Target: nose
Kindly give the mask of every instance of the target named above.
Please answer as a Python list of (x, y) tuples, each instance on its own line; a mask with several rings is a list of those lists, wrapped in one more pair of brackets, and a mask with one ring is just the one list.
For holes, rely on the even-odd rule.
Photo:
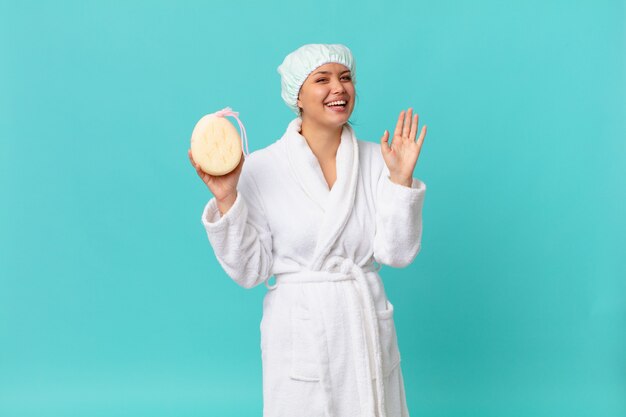
[(340, 79), (333, 79), (333, 81), (332, 88), (333, 92), (340, 93), (345, 91), (345, 87), (343, 83), (342, 83)]

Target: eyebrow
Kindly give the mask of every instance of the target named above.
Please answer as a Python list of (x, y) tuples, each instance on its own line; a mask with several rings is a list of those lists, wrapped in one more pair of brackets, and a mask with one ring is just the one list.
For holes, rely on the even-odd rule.
[[(314, 75), (321, 74), (330, 74), (333, 72), (327, 71), (319, 71), (314, 74)], [(345, 72), (350, 72), (350, 70), (344, 70), (346, 71), (343, 71), (339, 74), (347, 73)]]

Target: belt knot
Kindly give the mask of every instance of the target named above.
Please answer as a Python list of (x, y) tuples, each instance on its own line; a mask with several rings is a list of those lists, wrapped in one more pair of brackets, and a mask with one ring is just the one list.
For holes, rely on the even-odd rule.
[(370, 259), (362, 265), (357, 265), (351, 258), (334, 255), (329, 257), (323, 269), (328, 271), (339, 272), (345, 274), (358, 273), (362, 273), (366, 271), (380, 271), (381, 265), (374, 260)]

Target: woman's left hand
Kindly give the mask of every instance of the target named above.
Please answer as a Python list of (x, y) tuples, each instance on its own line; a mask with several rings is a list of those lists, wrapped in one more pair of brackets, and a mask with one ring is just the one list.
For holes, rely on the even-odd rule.
[(409, 108), (405, 115), (405, 110), (400, 113), (394, 133), (391, 145), (388, 143), (389, 133), (386, 129), (381, 141), (381, 151), (385, 162), (389, 170), (391, 182), (411, 187), (413, 173), (426, 133), (427, 128), (425, 124), (421, 130), (419, 138), (415, 141), (418, 125), (418, 114), (412, 115), (412, 108)]

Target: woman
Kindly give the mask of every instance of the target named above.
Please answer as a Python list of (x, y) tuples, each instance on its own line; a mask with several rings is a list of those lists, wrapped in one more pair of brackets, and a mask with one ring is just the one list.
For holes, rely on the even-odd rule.
[[(411, 263), (420, 249), (424, 184), (412, 176), (426, 132), (424, 125), (416, 142), (418, 118), (411, 110), (400, 112), (391, 145), (386, 130), (379, 144), (358, 140), (348, 120), (354, 108), (355, 92), (355, 64), (350, 50), (342, 45), (308, 44), (289, 54), (278, 68), (282, 83), (282, 97), (298, 116), (290, 122), (283, 136), (271, 145), (250, 155), (231, 173), (220, 178), (204, 174), (188, 153), (193, 165), (214, 196), (205, 207), (202, 220), (217, 259), (230, 277), (243, 287), (249, 288), (264, 282), (269, 290), (264, 299), (261, 338), (265, 417), (348, 416), (372, 416), (385, 417), (408, 416), (393, 317), (393, 305), (387, 300), (378, 271), (381, 263), (396, 267), (404, 267)], [(269, 276), (275, 276), (275, 284), (269, 284)]]

